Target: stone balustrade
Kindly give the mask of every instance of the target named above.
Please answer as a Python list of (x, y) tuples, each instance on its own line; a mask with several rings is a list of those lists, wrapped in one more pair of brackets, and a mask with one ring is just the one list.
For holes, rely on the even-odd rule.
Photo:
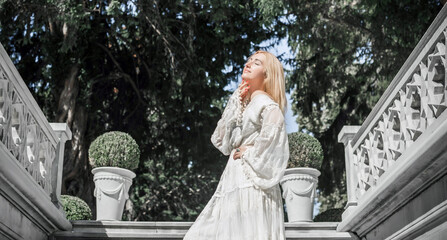
[[(71, 139), (71, 132), (66, 126), (66, 124), (54, 124), (55, 129), (50, 125), (25, 84), (14, 67), (4, 59), (10, 60), (2, 45), (1, 47), (1, 56), (4, 60), (0, 66), (0, 140), (10, 152), (49, 196), (58, 196), (55, 191), (59, 190), (60, 196), (60, 181), (54, 180), (60, 177), (62, 173), (58, 167), (62, 165), (63, 157), (63, 152), (58, 151), (64, 149), (65, 140)], [(63, 137), (60, 132), (65, 132)], [(60, 140), (62, 140), (60, 146), (59, 145)]]
[(71, 132), (65, 123), (49, 123), (1, 44), (0, 45), (0, 168), (0, 211), (9, 213), (0, 218), (0, 222), (6, 227), (0, 227), (0, 238), (15, 239), (41, 239), (57, 230), (70, 230), (71, 225), (65, 216), (60, 204), (60, 199), (64, 151), (65, 142), (71, 138)]
[(395, 87), (394, 91), (389, 95), (380, 110), (374, 112), (373, 120), (368, 121), (368, 126), (361, 128), (358, 135), (353, 139), (352, 158), (354, 170), (357, 174), (355, 190), (356, 199), (363, 197), (364, 193), (378, 184), (381, 177), (387, 170), (391, 169), (394, 164), (406, 150), (412, 146), (418, 139), (433, 123), (443, 113), (447, 106), (447, 96), (445, 71), (446, 67), (446, 46), (447, 30), (443, 26), (438, 36), (433, 36), (435, 41), (427, 53), (420, 53), (425, 56), (411, 68), (406, 69), (407, 73)]
[[(416, 196), (430, 186), (415, 181), (429, 180), (433, 181), (444, 174), (445, 159), (433, 156), (427, 151), (434, 146), (433, 140), (447, 141), (444, 135), (447, 115), (447, 86), (446, 69), (447, 9), (444, 7), (411, 54), (379, 101), (365, 121), (362, 126), (345, 126), (339, 134), (339, 141), (345, 144), (345, 153), (348, 201), (339, 230), (357, 232), (361, 236), (365, 236), (396, 212), (398, 208), (404, 206)], [(434, 153), (442, 154), (444, 150), (440, 145)], [(397, 194), (403, 194), (401, 198), (395, 198)], [(371, 223), (365, 223), (362, 219), (368, 219)], [(389, 208), (385, 209), (384, 205), (389, 203)], [(424, 175), (432, 172), (432, 177)], [(434, 165), (442, 167), (434, 169)]]

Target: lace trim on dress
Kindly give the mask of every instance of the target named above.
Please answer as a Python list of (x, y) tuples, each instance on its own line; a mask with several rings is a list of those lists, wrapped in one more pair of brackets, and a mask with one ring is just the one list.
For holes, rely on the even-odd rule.
[(241, 189), (252, 188), (259, 189), (255, 187), (257, 186), (251, 185), (246, 185), (244, 186), (234, 187), (234, 188), (224, 191), (216, 191), (214, 195), (217, 197), (222, 197), (226, 195), (226, 194), (233, 193), (233, 192), (241, 190)]

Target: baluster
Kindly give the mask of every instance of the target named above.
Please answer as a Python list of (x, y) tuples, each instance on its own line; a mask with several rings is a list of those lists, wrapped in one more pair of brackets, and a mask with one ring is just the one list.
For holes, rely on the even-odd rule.
[(51, 167), (53, 174), (52, 173), (51, 186), (52, 186), (51, 193), (51, 197), (52, 201), (58, 208), (62, 208), (60, 202), (60, 198), (62, 182), (63, 165), (65, 144), (67, 140), (72, 140), (72, 133), (68, 127), (67, 123), (49, 123), (59, 139), (59, 141), (55, 149), (55, 153), (54, 160)]
[(344, 218), (351, 213), (357, 204), (358, 199), (356, 195), (356, 188), (358, 180), (357, 178), (358, 166), (356, 157), (353, 151), (352, 145), (352, 140), (360, 128), (360, 126), (344, 126), (338, 136), (338, 142), (344, 143), (345, 151), (345, 155), (346, 175), (347, 181), (346, 179), (347, 195), (348, 201), (345, 207), (345, 211), (343, 214), (343, 218)]

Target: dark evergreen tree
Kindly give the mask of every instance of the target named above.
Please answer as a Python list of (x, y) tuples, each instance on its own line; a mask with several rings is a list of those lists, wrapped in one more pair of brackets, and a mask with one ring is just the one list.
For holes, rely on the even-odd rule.
[(92, 140), (106, 131), (117, 130), (129, 133), (136, 139), (142, 151), (141, 160), (131, 193), (132, 204), (128, 206), (126, 218), (134, 220), (194, 220), (214, 191), (226, 160), (211, 144), (210, 137), (219, 118), (226, 98), (230, 94), (223, 89), (232, 81), (236, 81), (246, 57), (252, 49), (253, 45), (271, 37), (272, 33), (262, 27), (256, 16), (258, 12), (250, 1), (181, 1), (109, 0), (87, 1), (20, 0), (16, 1), (0, 1), (0, 41), (8, 51), (16, 66), (50, 121), (67, 122), (73, 133), (73, 138), (66, 147), (63, 178), (63, 194), (80, 196), (94, 208), (92, 173), (87, 158), (87, 150)]
[(273, 23), (272, 28), (279, 32), (287, 32), (289, 44), (294, 53), (294, 58), (288, 60), (293, 69), (289, 72), (287, 87), (292, 93), (292, 107), (301, 131), (311, 132), (321, 142), (324, 152), (324, 159), (319, 180), (319, 188), (328, 205), (323, 208), (334, 208), (340, 204), (327, 202), (331, 199), (345, 199), (328, 196), (335, 192), (344, 193), (344, 174), (345, 166), (343, 145), (337, 143), (337, 136), (344, 125), (360, 125), (367, 116), (442, 7), (443, 2), (436, 0), (391, 0), (383, 1), (373, 0), (323, 1), (287, 0), (278, 2), (273, 0), (258, 0), (261, 11)]

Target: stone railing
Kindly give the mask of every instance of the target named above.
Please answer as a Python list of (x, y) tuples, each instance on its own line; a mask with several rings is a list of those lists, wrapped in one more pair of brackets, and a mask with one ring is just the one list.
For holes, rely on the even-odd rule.
[[(356, 228), (361, 233), (365, 233), (374, 226), (362, 224), (361, 218), (372, 214), (372, 209), (383, 205), (412, 180), (410, 176), (414, 174), (412, 179), (417, 179), (421, 172), (436, 161), (428, 157), (416, 159), (415, 149), (421, 148), (420, 153), (430, 147), (427, 141), (434, 138), (434, 132), (441, 131), (447, 112), (447, 92), (446, 69), (447, 9), (444, 7), (411, 54), (379, 101), (365, 121), (362, 126), (345, 126), (339, 135), (339, 141), (344, 143), (345, 149), (348, 201), (342, 224), (338, 228), (345, 231), (351, 231)], [(389, 213), (377, 212), (372, 215), (381, 217), (375, 219), (386, 218), (392, 211), (390, 207)], [(404, 201), (394, 203), (396, 207), (404, 205)]]
[(387, 98), (384, 107), (374, 113), (374, 119), (364, 126), (354, 138), (352, 144), (352, 159), (357, 177), (355, 192), (356, 198), (360, 198), (371, 188), (377, 185), (381, 177), (399, 158), (421, 135), (443, 113), (447, 106), (447, 98), (445, 69), (446, 59), (446, 44), (447, 30), (443, 26), (436, 39), (429, 51), (418, 64), (407, 70), (408, 75), (403, 77), (394, 90)]
[[(71, 131), (62, 123), (49, 124), (47, 120), (38, 106), (24, 82), (17, 78), (19, 75), (13, 67), (5, 61), (0, 66), (0, 140), (11, 153), (28, 172), (33, 178), (52, 199), (54, 202), (60, 193), (60, 187), (61, 181), (58, 181), (62, 173), (60, 167), (63, 161), (63, 152), (65, 141), (71, 138)], [(4, 56), (7, 53), (1, 45), (0, 54), (3, 59), (9, 59), (8, 55)]]
[[(40, 218), (50, 219), (48, 224), (49, 228), (46, 234), (51, 233), (51, 229), (56, 230), (55, 226), (60, 225), (59, 229), (69, 229), (69, 223), (65, 218), (60, 205), (61, 182), (65, 142), (71, 138), (71, 132), (65, 123), (49, 123), (1, 44), (0, 45), (0, 153), (1, 157), (0, 164), (0, 178), (3, 182), (0, 193), (8, 197), (13, 206), (20, 206), (12, 209), (18, 210), (24, 216), (31, 216), (30, 221), (43, 224)], [(35, 213), (22, 211), (31, 205)], [(27, 202), (26, 206), (22, 206), (23, 202)], [(9, 228), (19, 227), (14, 225)]]

